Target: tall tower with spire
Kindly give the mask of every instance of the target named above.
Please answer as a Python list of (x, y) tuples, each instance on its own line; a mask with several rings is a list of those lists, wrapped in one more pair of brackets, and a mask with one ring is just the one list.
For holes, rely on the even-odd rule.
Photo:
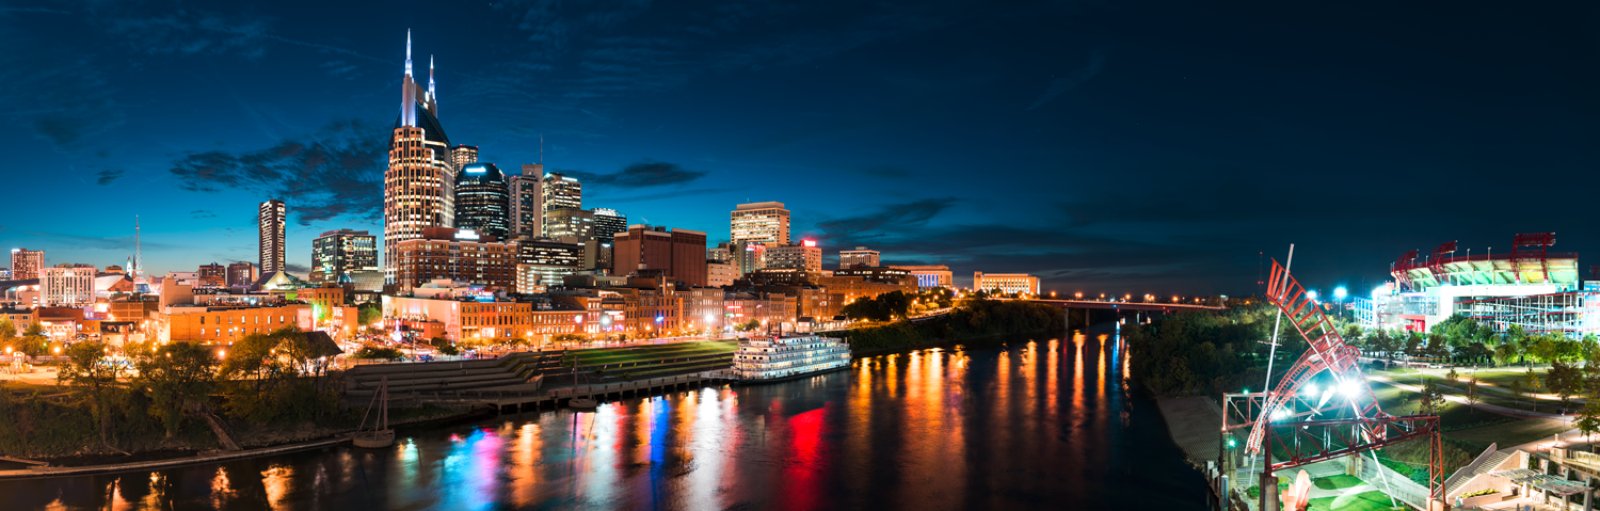
[(400, 112), (391, 137), (388, 163), (384, 183), (384, 267), (386, 283), (394, 283), (396, 246), (400, 241), (420, 238), (424, 227), (454, 227), (454, 188), (457, 169), (452, 161), (449, 141), (437, 118), (433, 58), (429, 63), (429, 83), (425, 90), (413, 76), (410, 33), (408, 29)]

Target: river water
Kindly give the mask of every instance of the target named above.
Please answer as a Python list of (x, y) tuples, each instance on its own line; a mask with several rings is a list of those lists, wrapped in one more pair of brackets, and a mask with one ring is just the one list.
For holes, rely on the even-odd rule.
[(433, 509), (464, 510), (511, 509), (914, 509), (1206, 509), (1202, 476), (1182, 462), (1153, 402), (1126, 389), (1124, 348), (1113, 334), (1070, 339), (1016, 342), (1006, 349), (938, 349), (857, 359), (849, 370), (768, 386), (710, 388), (664, 396), (605, 403), (592, 414), (561, 411), (509, 415), (478, 423), (403, 434), (391, 450), (339, 448), (153, 472), (87, 477), (0, 482), (0, 509)]

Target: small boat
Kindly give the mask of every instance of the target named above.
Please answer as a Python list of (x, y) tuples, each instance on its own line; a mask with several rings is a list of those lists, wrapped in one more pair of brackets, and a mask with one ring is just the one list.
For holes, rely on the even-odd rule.
[[(389, 427), (388, 414), (388, 396), (387, 377), (383, 377), (378, 390), (375, 394), (358, 430), (352, 437), (352, 444), (357, 447), (366, 448), (386, 448), (394, 445), (395, 431)], [(375, 407), (379, 410), (372, 430), (367, 429), (367, 420), (372, 414)]]
[(597, 409), (598, 403), (595, 399), (587, 397), (576, 397), (568, 400), (568, 406), (573, 409), (581, 411), (593, 411)]
[(851, 359), (850, 346), (841, 339), (811, 335), (781, 335), (754, 336), (741, 340), (734, 356), (732, 372), (735, 381), (739, 383), (766, 383), (790, 380), (847, 368)]

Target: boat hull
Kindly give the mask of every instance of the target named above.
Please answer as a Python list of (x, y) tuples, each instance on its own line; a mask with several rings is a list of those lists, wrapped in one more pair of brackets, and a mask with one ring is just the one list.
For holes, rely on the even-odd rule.
[(384, 430), (380, 431), (372, 431), (359, 433), (353, 436), (351, 442), (355, 447), (376, 449), (389, 447), (393, 445), (395, 440), (395, 432), (392, 430)]
[(814, 371), (771, 378), (749, 378), (743, 379), (737, 378), (732, 381), (733, 386), (741, 386), (760, 385), (793, 381), (830, 373), (842, 371), (851, 367), (848, 363), (838, 367), (823, 369)]

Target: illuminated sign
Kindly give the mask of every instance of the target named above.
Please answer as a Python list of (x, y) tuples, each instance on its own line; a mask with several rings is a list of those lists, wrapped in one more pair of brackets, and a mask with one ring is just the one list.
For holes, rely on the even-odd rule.
[(817, 244), (815, 240), (808, 239), (803, 241), (803, 246), (809, 248), (813, 248), (817, 246)]

